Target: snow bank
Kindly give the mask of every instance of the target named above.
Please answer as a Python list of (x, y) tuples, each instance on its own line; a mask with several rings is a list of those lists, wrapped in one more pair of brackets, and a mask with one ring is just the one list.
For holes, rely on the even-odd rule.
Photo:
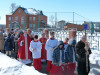
[(12, 59), (5, 55), (1, 53), (0, 54), (0, 75), (45, 75), (41, 73), (40, 73), (33, 68), (35, 67), (30, 67), (25, 65), (18, 61), (14, 59)]
[(94, 68), (93, 67), (90, 71), (89, 75), (100, 75), (100, 69)]
[(90, 50), (92, 51), (92, 55), (91, 53), (89, 60), (90, 58), (90, 63), (99, 65), (100, 67), (100, 50)]

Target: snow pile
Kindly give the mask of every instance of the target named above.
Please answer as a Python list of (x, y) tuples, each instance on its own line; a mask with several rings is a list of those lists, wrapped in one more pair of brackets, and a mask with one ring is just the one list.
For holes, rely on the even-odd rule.
[(90, 63), (95, 64), (99, 66), (100, 66), (100, 50), (90, 50), (92, 51), (92, 55), (91, 53), (89, 60), (90, 58)]
[(100, 69), (96, 68), (92, 68), (90, 71), (89, 75), (100, 75)]
[(41, 14), (40, 11), (32, 8), (30, 8), (25, 10), (24, 9), (25, 13), (33, 15), (40, 15)]
[(37, 71), (32, 67), (27, 66), (14, 59), (12, 59), (5, 55), (1, 53), (0, 54), (0, 75), (42, 75), (44, 74), (40, 73)]

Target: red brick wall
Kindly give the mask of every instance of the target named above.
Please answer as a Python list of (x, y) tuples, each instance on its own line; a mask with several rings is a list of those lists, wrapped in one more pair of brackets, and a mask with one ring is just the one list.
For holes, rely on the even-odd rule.
[[(12, 19), (10, 22), (9, 20), (9, 17), (13, 17), (13, 22), (14, 21), (17, 21), (15, 19), (15, 17), (18, 17), (18, 21), (16, 22), (19, 22), (21, 24), (19, 24), (21, 28), (24, 28), (24, 25), (22, 24), (21, 23), (21, 17), (25, 17), (24, 20), (25, 18), (25, 27), (28, 28), (29, 28), (29, 24), (33, 24), (31, 25), (35, 24), (37, 26), (35, 26), (37, 30), (38, 26), (38, 20), (40, 21), (43, 20), (47, 23), (47, 17), (42, 15), (33, 15), (28, 15), (20, 8), (18, 8), (13, 15), (6, 15), (6, 27), (9, 28), (9, 25), (11, 21), (12, 22)], [(32, 20), (30, 21), (29, 17), (32, 17)], [(33, 17), (35, 17), (35, 21), (34, 22)], [(19, 14), (19, 9), (21, 12)], [(38, 16), (39, 16), (39, 20), (38, 17)], [(32, 26), (32, 28), (33, 28), (33, 27)]]
[(70, 28), (77, 28), (78, 32), (79, 31), (85, 30), (84, 29), (83, 25), (78, 25), (74, 24), (74, 25), (70, 23), (69, 23), (65, 26), (63, 27), (68, 30)]

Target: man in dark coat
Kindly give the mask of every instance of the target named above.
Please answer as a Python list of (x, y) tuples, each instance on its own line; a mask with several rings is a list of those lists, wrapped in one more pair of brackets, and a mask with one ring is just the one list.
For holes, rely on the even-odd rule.
[[(78, 65), (77, 69), (78, 71), (78, 75), (88, 75), (89, 71), (90, 71), (89, 58), (89, 54), (91, 54), (91, 49), (90, 51), (89, 44), (87, 42), (86, 44), (86, 37), (84, 35), (81, 40), (76, 44), (76, 49), (78, 61)], [(86, 68), (86, 57), (87, 55), (87, 60), (88, 64)], [(87, 44), (88, 44), (88, 48), (87, 45)], [(87, 69), (88, 67), (88, 71)]]

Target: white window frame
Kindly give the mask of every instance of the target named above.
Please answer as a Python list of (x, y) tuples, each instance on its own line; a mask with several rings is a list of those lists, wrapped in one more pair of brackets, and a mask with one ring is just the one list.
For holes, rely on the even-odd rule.
[(15, 17), (15, 20), (18, 20), (18, 17)]
[(35, 21), (36, 17), (33, 17), (33, 21)]
[(11, 17), (9, 17), (9, 21), (11, 21)]
[(13, 22), (13, 18), (12, 16), (12, 20)]
[(17, 11), (20, 13), (21, 13), (21, 10)]
[(11, 28), (11, 24), (9, 24), (9, 28)]
[(32, 17), (29, 17), (29, 20), (32, 21)]
[(35, 24), (33, 24), (33, 29), (35, 29)]
[(21, 17), (21, 24), (24, 24), (25, 20), (24, 22), (24, 17)]
[(32, 28), (32, 24), (29, 24), (29, 28)]

